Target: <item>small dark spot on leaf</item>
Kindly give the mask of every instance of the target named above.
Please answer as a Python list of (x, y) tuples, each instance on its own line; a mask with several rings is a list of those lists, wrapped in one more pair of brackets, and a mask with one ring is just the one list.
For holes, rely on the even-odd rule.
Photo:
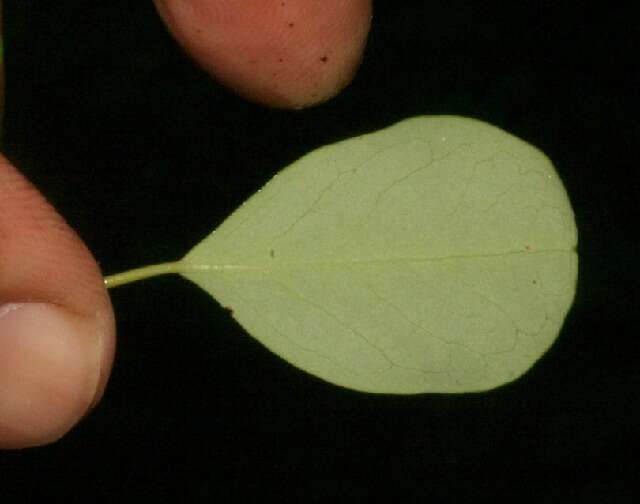
[(278, 62), (283, 62), (283, 58), (278, 58)]
[(289, 28), (293, 28), (294, 27), (294, 23), (293, 22), (289, 22), (288, 25)]
[(320, 60), (322, 63), (326, 63), (328, 61), (328, 57), (327, 55), (323, 55), (320, 59)]
[(275, 250), (273, 249), (271, 249), (269, 253), (271, 258), (275, 258)]
[(233, 316), (233, 312), (234, 313), (232, 308), (228, 306), (224, 306), (223, 308), (229, 315)]
[(532, 280), (532, 284), (537, 284), (537, 281), (536, 280)]

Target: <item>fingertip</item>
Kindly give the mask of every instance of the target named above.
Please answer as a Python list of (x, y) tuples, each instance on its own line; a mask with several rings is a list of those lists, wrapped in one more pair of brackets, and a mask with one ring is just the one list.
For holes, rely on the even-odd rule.
[(340, 92), (352, 79), (362, 57), (371, 21), (371, 0), (327, 0), (323, 2), (304, 0), (253, 0), (242, 2), (230, 0), (154, 0), (159, 12), (178, 41), (183, 45), (196, 61), (223, 83), (244, 97), (270, 106), (288, 108), (302, 108), (325, 101)]
[(115, 344), (115, 325), (112, 307), (97, 264), (80, 239), (41, 195), (13, 166), (0, 156), (0, 447), (13, 448), (32, 446), (54, 441), (75, 425), (102, 396), (112, 363)]
[(79, 316), (59, 307), (41, 303), (29, 303), (21, 304), (9, 303), (0, 307), (0, 448), (21, 448), (49, 443), (58, 439), (82, 418), (100, 393), (104, 355), (103, 342), (108, 335), (101, 332), (108, 328), (97, 326), (94, 321)]

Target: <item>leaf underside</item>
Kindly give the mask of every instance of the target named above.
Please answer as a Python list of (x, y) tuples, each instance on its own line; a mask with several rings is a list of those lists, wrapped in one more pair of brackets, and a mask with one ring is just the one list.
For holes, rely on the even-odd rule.
[(577, 230), (568, 197), (551, 163), (539, 150), (498, 128), (473, 119), (449, 116), (412, 117), (383, 130), (317, 149), (280, 172), (181, 260), (188, 269), (201, 268), (183, 274), (233, 311), (236, 320), (266, 347), (297, 367), (335, 384), (363, 391), (384, 393), (467, 392), (486, 390), (516, 379), (532, 366), (556, 339), (574, 297), (577, 275)]

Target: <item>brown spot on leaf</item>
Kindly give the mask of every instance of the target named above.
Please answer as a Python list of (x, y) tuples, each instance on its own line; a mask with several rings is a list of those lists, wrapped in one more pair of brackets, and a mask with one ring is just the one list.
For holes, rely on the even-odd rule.
[(320, 57), (320, 61), (323, 63), (326, 63), (328, 60), (328, 56), (326, 55), (322, 55), (324, 56)]

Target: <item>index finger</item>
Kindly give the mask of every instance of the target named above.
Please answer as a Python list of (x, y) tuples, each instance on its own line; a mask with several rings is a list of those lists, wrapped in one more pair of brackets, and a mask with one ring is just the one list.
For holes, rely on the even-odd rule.
[(222, 83), (247, 99), (276, 107), (301, 108), (327, 100), (341, 91), (352, 79), (362, 56), (370, 26), (372, 8), (370, 0), (247, 0), (240, 2), (233, 0), (154, 0), (155, 5), (174, 36), (197, 62)]

